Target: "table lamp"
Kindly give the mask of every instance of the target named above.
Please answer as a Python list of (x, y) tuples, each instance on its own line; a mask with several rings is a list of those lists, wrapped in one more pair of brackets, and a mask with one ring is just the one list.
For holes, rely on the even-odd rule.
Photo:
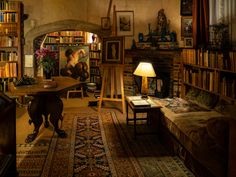
[(133, 74), (138, 76), (142, 76), (142, 86), (141, 90), (142, 98), (147, 98), (148, 92), (148, 81), (147, 77), (156, 77), (156, 74), (153, 67), (151, 63), (147, 62), (140, 62), (136, 69), (135, 70)]

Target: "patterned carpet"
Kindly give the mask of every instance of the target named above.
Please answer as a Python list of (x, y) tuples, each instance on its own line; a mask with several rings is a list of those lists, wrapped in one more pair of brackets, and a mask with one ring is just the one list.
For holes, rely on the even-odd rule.
[(64, 113), (63, 128), (68, 134), (68, 137), (63, 139), (54, 134), (52, 138), (44, 143), (33, 145), (29, 147), (23, 145), (18, 146), (17, 157), (19, 177), (29, 176), (54, 177), (114, 177), (118, 176), (129, 177), (140, 177), (144, 176), (151, 177), (192, 177), (192, 175), (178, 158), (169, 156), (162, 145), (158, 141), (157, 135), (140, 136), (137, 141), (133, 139), (133, 135), (132, 126), (126, 126), (125, 121), (117, 111), (104, 110), (101, 114), (90, 108), (85, 108), (77, 112)]

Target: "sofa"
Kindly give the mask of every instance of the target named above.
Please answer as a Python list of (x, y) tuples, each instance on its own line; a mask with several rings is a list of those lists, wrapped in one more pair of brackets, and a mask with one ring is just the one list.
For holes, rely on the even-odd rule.
[(190, 90), (187, 94), (185, 98), (154, 98), (153, 101), (161, 105), (161, 113), (159, 131), (160, 138), (173, 154), (174, 155), (178, 155), (185, 163), (188, 168), (198, 177), (231, 177), (236, 176), (235, 170), (232, 167), (235, 161), (236, 139), (235, 121), (232, 117), (236, 107), (232, 103), (218, 98), (218, 96), (196, 90)]

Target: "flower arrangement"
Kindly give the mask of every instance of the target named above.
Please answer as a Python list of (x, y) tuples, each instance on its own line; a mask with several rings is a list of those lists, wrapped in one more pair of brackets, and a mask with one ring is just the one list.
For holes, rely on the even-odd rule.
[(44, 70), (44, 72), (48, 73), (51, 72), (54, 67), (56, 63), (55, 57), (55, 53), (46, 48), (41, 48), (37, 50), (36, 50), (35, 54), (37, 61), (38, 66), (42, 66)]

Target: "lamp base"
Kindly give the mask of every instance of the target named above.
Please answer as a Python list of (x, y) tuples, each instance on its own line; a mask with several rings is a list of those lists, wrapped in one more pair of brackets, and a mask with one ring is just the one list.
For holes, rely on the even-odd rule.
[(148, 99), (148, 95), (146, 94), (142, 94), (141, 98), (144, 99)]

